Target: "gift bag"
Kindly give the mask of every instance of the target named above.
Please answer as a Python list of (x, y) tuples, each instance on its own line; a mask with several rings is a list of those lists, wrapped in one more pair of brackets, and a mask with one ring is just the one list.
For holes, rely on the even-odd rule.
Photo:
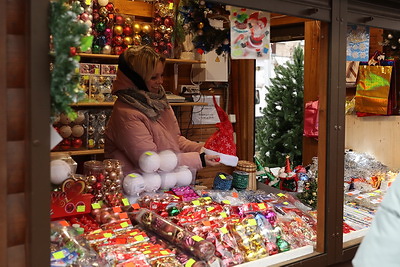
[(373, 113), (376, 114), (387, 115), (388, 111), (390, 85), (393, 66), (380, 66), (382, 65), (375, 66), (363, 65), (359, 67), (359, 75), (357, 84), (356, 89), (355, 104), (355, 108), (357, 112)]
[(306, 102), (305, 106), (304, 115), (304, 122), (303, 135), (307, 137), (318, 138), (318, 134), (319, 114), (319, 100), (314, 100), (316, 101), (310, 101)]

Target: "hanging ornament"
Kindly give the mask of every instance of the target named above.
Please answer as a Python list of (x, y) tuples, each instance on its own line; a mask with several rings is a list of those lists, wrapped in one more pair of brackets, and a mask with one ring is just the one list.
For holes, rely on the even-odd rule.
[(113, 37), (113, 41), (115, 45), (116, 44), (118, 46), (123, 44), (123, 39), (121, 35), (117, 35)]
[(204, 23), (202, 22), (201, 21), (198, 25), (198, 29), (203, 29), (204, 27)]
[(133, 39), (133, 43), (136, 45), (141, 45), (142, 43), (142, 38), (140, 34), (135, 34)]
[(118, 25), (114, 27), (114, 34), (119, 35), (121, 35), (123, 32), (123, 27), (119, 25)]
[(159, 32), (155, 32), (154, 37), (157, 42), (161, 40), (162, 38), (162, 34)]
[(138, 23), (134, 23), (133, 28), (134, 33), (140, 33), (142, 29), (140, 28), (142, 28), (140, 24)]
[(123, 39), (123, 43), (128, 46), (132, 44), (133, 40), (132, 37), (128, 36), (125, 36)]
[(122, 46), (115, 46), (114, 49), (114, 53), (117, 55), (119, 55), (124, 51)]
[(146, 34), (147, 35), (143, 35), (142, 38), (142, 44), (145, 45), (150, 45), (152, 42), (152, 40), (150, 36)]
[(92, 49), (92, 53), (97, 54), (99, 54), (101, 51), (101, 47), (99, 45), (95, 44), (96, 45), (93, 45)]
[(392, 50), (396, 50), (397, 48), (397, 46), (393, 45), (391, 47)]
[(392, 34), (388, 34), (387, 38), (390, 39), (394, 38), (393, 37), (393, 35)]
[(100, 22), (96, 24), (96, 30), (98, 33), (102, 33), (105, 29), (106, 28), (106, 24), (104, 22)]
[(163, 22), (162, 18), (159, 16), (158, 16), (154, 18), (154, 24), (157, 26), (161, 25)]
[(172, 27), (173, 25), (173, 20), (171, 18), (167, 17), (164, 19), (164, 23), (163, 24), (167, 27)]
[(106, 7), (102, 7), (98, 10), (100, 11), (98, 12), (100, 16), (105, 17), (107, 16), (108, 12), (107, 8)]
[(111, 3), (109, 3), (105, 6), (108, 11), (111, 12), (114, 10), (114, 5)]
[(115, 24), (119, 25), (123, 25), (125, 22), (125, 18), (124, 20), (123, 16), (119, 15), (116, 15), (114, 19), (115, 23)]
[(164, 33), (166, 32), (167, 27), (164, 25), (160, 25), (158, 28), (159, 32)]
[(110, 45), (105, 45), (102, 50), (102, 54), (111, 54), (111, 52), (112, 50)]
[(107, 5), (109, 1), (107, 0), (98, 0), (98, 4), (103, 7)]
[(142, 32), (145, 34), (147, 34), (151, 32), (152, 31), (152, 27), (148, 24), (146, 24), (142, 26)]
[(123, 28), (123, 34), (127, 36), (133, 35), (132, 34), (133, 32), (131, 27), (129, 26), (127, 26)]
[(125, 20), (125, 25), (127, 25), (132, 26), (133, 22), (132, 18), (128, 17), (126, 17)]

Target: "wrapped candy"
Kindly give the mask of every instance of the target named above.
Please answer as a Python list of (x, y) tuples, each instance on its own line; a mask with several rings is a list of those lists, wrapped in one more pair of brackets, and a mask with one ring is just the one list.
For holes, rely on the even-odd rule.
[(234, 220), (229, 226), (229, 230), (234, 236), (237, 242), (239, 247), (243, 254), (246, 261), (251, 261), (263, 258), (269, 255), (269, 254), (265, 246), (263, 237), (260, 233), (258, 227), (256, 219), (251, 214), (249, 216), (241, 220)]
[(198, 258), (202, 260), (208, 260), (212, 258), (215, 252), (215, 248), (213, 244), (206, 240), (165, 219), (159, 215), (147, 209), (141, 209), (136, 216), (135, 220), (145, 228), (158, 233), (162, 237), (188, 251)]

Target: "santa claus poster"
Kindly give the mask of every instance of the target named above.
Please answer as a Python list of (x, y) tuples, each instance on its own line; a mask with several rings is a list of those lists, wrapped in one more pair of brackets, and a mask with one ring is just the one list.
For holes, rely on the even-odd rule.
[(232, 59), (269, 59), (270, 41), (270, 13), (242, 8), (230, 7), (231, 43), (231, 55)]

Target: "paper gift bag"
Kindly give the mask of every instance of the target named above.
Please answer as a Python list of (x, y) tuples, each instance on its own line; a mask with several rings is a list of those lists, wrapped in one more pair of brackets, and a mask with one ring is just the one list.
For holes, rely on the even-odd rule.
[(304, 123), (303, 134), (304, 136), (318, 139), (318, 134), (319, 114), (319, 100), (314, 100), (316, 101), (310, 101), (306, 102), (304, 112)]
[(393, 66), (378, 66), (360, 65), (359, 68), (358, 79), (356, 89), (355, 104), (355, 108), (357, 112), (373, 113), (376, 114), (387, 115), (388, 113), (389, 95), (391, 80)]

